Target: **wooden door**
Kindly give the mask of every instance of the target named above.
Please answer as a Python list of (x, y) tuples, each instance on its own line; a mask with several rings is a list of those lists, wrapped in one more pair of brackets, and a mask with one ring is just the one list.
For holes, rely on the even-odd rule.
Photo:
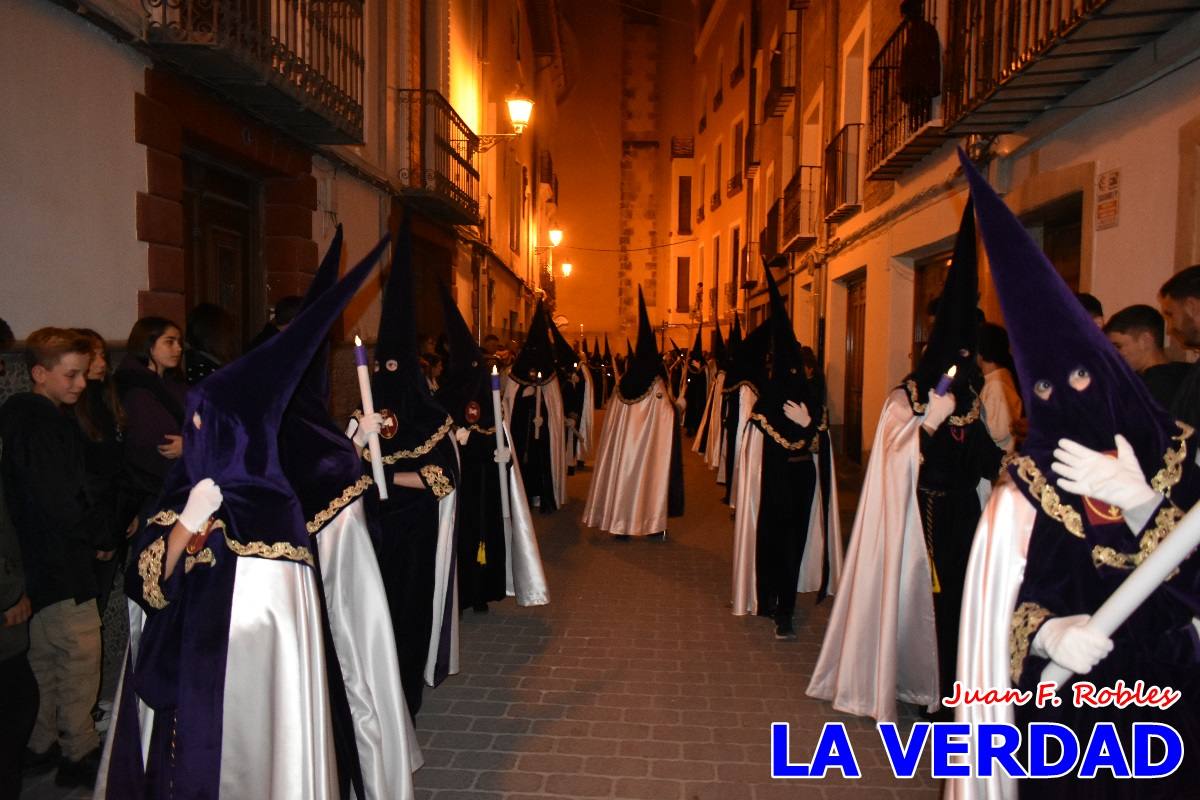
[(259, 189), (257, 181), (208, 161), (184, 155), (184, 197), (185, 219), (189, 229), (185, 237), (186, 301), (189, 309), (206, 302), (221, 306), (232, 316), (234, 324), (234, 340), (240, 349), (261, 329), (267, 319), (266, 282), (258, 245)]
[(910, 355), (914, 370), (929, 340), (935, 315), (929, 314), (930, 303), (942, 294), (949, 268), (952, 252), (947, 252), (918, 261), (914, 265), (915, 280), (914, 294), (912, 349)]
[(846, 374), (844, 392), (843, 448), (845, 456), (860, 465), (863, 447), (862, 438), (863, 384), (865, 345), (865, 334), (866, 278), (865, 273), (846, 281), (847, 298), (846, 303), (846, 335), (845, 354)]

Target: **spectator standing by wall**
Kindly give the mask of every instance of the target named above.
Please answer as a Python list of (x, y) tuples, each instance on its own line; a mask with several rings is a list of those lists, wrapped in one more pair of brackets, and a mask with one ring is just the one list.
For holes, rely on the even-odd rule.
[(156, 317), (146, 317), (135, 322), (128, 339), (127, 354), (115, 375), (121, 403), (128, 419), (124, 447), (126, 477), (135, 496), (134, 507), (139, 508), (157, 498), (170, 465), (182, 455), (182, 422), (187, 389), (179, 369), (182, 353), (180, 327), (171, 321)]
[[(1171, 337), (1183, 347), (1195, 351), (1200, 351), (1200, 265), (1193, 265), (1177, 273), (1162, 286), (1159, 293), (1160, 307)], [(1200, 362), (1196, 362), (1190, 369), (1181, 383), (1169, 410), (1180, 420), (1200, 430)]]
[(1121, 310), (1112, 316), (1106, 324), (1104, 330), (1108, 338), (1128, 365), (1142, 378), (1153, 397), (1166, 409), (1170, 408), (1181, 385), (1191, 368), (1187, 363), (1169, 361), (1165, 352), (1165, 324), (1162, 315), (1153, 307), (1146, 305), (1133, 305)]
[(9, 511), (19, 541), (31, 611), (29, 660), (42, 698), (28, 746), (27, 762), (34, 767), (48, 767), (61, 757), (56, 782), (62, 785), (91, 785), (99, 762), (98, 739), (91, 713), (99, 688), (101, 643), (94, 564), (97, 550), (87, 498), (83, 443), (75, 419), (67, 413), (83, 392), (92, 351), (91, 341), (70, 330), (43, 327), (26, 339), (26, 361), (34, 391), (13, 395), (0, 410), (0, 438), (5, 443), (0, 468)]

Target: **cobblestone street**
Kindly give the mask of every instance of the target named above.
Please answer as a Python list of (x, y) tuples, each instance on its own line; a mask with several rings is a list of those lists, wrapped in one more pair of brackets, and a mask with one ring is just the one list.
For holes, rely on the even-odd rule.
[[(638, 798), (646, 800), (774, 800), (778, 798), (937, 798), (938, 791), (924, 767), (913, 782), (892, 777), (871, 721), (842, 715), (803, 694), (820, 646), (830, 603), (815, 607), (813, 594), (798, 599), (796, 641), (776, 642), (769, 619), (733, 617), (729, 612), (732, 522), (712, 476), (685, 441), (686, 516), (673, 522), (667, 540), (620, 540), (579, 525), (591, 470), (569, 478), (570, 503), (551, 517), (534, 516), (551, 591), (550, 606), (520, 609), (510, 600), (493, 606), (485, 616), (467, 611), (462, 620), (462, 672), (427, 694), (417, 726), (426, 766), (414, 776), (420, 800), (529, 800), (533, 798)], [(808, 761), (823, 722), (845, 721), (864, 775), (860, 780), (772, 781), (769, 772), (769, 730), (771, 721), (791, 722), (792, 761)], [(89, 795), (55, 788), (52, 773), (29, 785), (23, 797), (38, 800), (75, 800)], [(855, 500), (853, 476), (843, 480), (842, 511), (847, 531)]]

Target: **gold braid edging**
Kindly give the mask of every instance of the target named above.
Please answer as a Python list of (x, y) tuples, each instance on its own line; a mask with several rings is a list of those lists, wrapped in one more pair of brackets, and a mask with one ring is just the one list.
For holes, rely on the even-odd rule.
[(1010, 672), (1014, 684), (1018, 682), (1033, 639), (1037, 631), (1044, 622), (1052, 616), (1051, 612), (1038, 604), (1030, 602), (1022, 602), (1014, 612), (1010, 634)]
[[(1140, 537), (1138, 553), (1126, 553), (1107, 546), (1094, 546), (1092, 552), (1093, 563), (1096, 567), (1107, 566), (1119, 569), (1134, 569), (1153, 553), (1165, 538), (1172, 532), (1183, 515), (1182, 511), (1172, 505), (1161, 508), (1156, 516), (1154, 528), (1147, 531)], [(1171, 577), (1178, 573), (1177, 569), (1172, 572)]]
[[(968, 426), (980, 418), (980, 397), (975, 393), (971, 407), (965, 415), (951, 416), (947, 421), (951, 426), (958, 427)], [(910, 379), (905, 381), (905, 387), (909, 396), (910, 403), (915, 413), (922, 414), (926, 413), (927, 404), (920, 402), (917, 396), (917, 386), (914, 380)]]
[(148, 525), (172, 526), (178, 521), (178, 513), (170, 510), (162, 510), (157, 513), (146, 521)]
[(278, 542), (270, 544), (260, 541), (254, 541), (244, 544), (230, 537), (226, 531), (225, 540), (226, 547), (237, 555), (243, 557), (258, 557), (276, 560), (281, 559), (305, 564), (309, 566), (314, 566), (314, 560), (308, 548), (304, 547), (298, 547), (286, 542)]
[(446, 477), (441, 467), (432, 464), (428, 464), (420, 468), (419, 472), (435, 496), (440, 499), (450, 494), (453, 490), (450, 480)]
[(808, 444), (808, 439), (801, 439), (794, 443), (788, 440), (779, 433), (773, 428), (762, 414), (756, 413), (752, 413), (751, 419), (757, 421), (762, 429), (778, 444), (782, 447), (788, 450), (802, 450), (806, 448)]
[(1187, 456), (1187, 439), (1193, 434), (1193, 428), (1182, 422), (1176, 422), (1180, 432), (1171, 439), (1180, 443), (1177, 449), (1168, 448), (1164, 456), (1164, 467), (1151, 479), (1151, 487), (1156, 491), (1169, 497), (1171, 489), (1178, 483), (1182, 476), (1182, 465)]
[(614, 393), (619, 401), (627, 405), (636, 404), (650, 395), (655, 389), (656, 384), (661, 378), (656, 377), (651, 383), (645, 392), (636, 398), (628, 399), (623, 395), (618, 384)]
[(138, 573), (143, 581), (143, 596), (147, 603), (154, 609), (161, 609), (166, 607), (168, 603), (164, 595), (160, 584), (166, 547), (165, 537), (160, 537), (155, 540), (138, 556)]
[(206, 547), (194, 556), (187, 556), (185, 560), (185, 572), (190, 572), (192, 568), (198, 564), (207, 565), (215, 565), (215, 556), (212, 550)]
[(1038, 500), (1043, 511), (1064, 525), (1067, 531), (1078, 538), (1084, 538), (1082, 517), (1074, 508), (1061, 502), (1058, 492), (1052, 487), (1031, 458), (1027, 456), (1018, 456), (1011, 461), (1017, 468), (1018, 477), (1028, 485), (1030, 493)]
[[(421, 445), (411, 450), (399, 450), (387, 455), (383, 456), (382, 461), (385, 465), (391, 465), (403, 459), (417, 458), (430, 452), (454, 425), (451, 417), (447, 416), (443, 424)], [(370, 460), (370, 449), (364, 448), (361, 454), (365, 460)]]
[(358, 481), (348, 487), (323, 510), (315, 515), (306, 525), (307, 531), (311, 534), (315, 534), (344, 507), (360, 495), (374, 482), (370, 476), (362, 476)]
[(477, 424), (471, 424), (464, 429), (474, 433), (479, 433), (488, 436), (494, 436), (496, 431), (496, 427), (485, 428), (480, 426)]

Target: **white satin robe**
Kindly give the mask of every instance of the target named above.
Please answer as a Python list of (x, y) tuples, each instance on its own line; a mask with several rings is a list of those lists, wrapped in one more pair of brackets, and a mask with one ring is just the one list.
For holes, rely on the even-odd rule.
[[(741, 448), (753, 408), (757, 401), (758, 397), (757, 391), (748, 383), (744, 383), (737, 388), (739, 402), (733, 453), (724, 453), (728, 470), (727, 480), (730, 484), (730, 501), (731, 507), (736, 508), (736, 498), (738, 490), (739, 466), (741, 462), (740, 455)], [(718, 476), (718, 483), (722, 482)]]
[(594, 429), (594, 402), (596, 389), (589, 369), (585, 368), (582, 371), (585, 387), (582, 414), (577, 430), (577, 439), (575, 461), (591, 457), (592, 451), (592, 440)]
[[(761, 472), (763, 433), (756, 425), (750, 425), (746, 431), (740, 451), (741, 466), (735, 517), (733, 556), (732, 613), (737, 616), (757, 614), (757, 583), (756, 568), (758, 516), (761, 502)], [(821, 589), (825, 554), (829, 557), (829, 594), (834, 596), (840, 579), (843, 557), (837, 506), (836, 477), (830, 476), (829, 520), (823, 520), (824, 499), (821, 490), (821, 470), (819, 457), (813, 455), (817, 473), (810, 508), (807, 537), (797, 584), (797, 592), (813, 592)], [(834, 462), (830, 453), (831, 469)]]
[[(545, 605), (549, 603), (548, 586), (519, 466), (516, 459), (510, 459), (507, 474), (510, 503), (510, 518), (505, 524), (506, 570), (506, 595), (515, 598), (519, 607)], [(512, 435), (506, 419), (502, 425), (511, 452)]]
[(718, 371), (710, 381), (706, 401), (706, 405), (692, 447), (693, 452), (700, 453), (700, 444), (705, 441), (704, 462), (709, 469), (715, 469), (719, 466), (725, 444), (721, 419), (722, 393), (725, 371)]
[[(547, 418), (542, 421), (541, 436), (549, 433), (550, 439), (551, 474), (556, 506), (562, 508), (566, 503), (566, 455), (564, 415), (561, 392), (557, 378), (555, 377), (541, 387)], [(513, 408), (518, 392), (528, 388), (536, 392), (536, 387), (528, 387), (510, 379), (505, 382), (502, 397), (504, 418), (511, 420)]]
[(835, 710), (885, 721), (897, 720), (897, 699), (935, 710), (940, 703), (931, 573), (917, 498), (920, 416), (914, 415), (904, 391), (897, 388), (884, 402), (848, 547), (840, 590), (836, 597), (817, 663), (806, 694), (832, 702)]
[(616, 534), (642, 536), (663, 532), (667, 528), (671, 449), (675, 423), (675, 412), (671, 397), (661, 377), (656, 377), (648, 393), (641, 399), (633, 403), (625, 402), (616, 394), (607, 409), (582, 522), (586, 525)]

